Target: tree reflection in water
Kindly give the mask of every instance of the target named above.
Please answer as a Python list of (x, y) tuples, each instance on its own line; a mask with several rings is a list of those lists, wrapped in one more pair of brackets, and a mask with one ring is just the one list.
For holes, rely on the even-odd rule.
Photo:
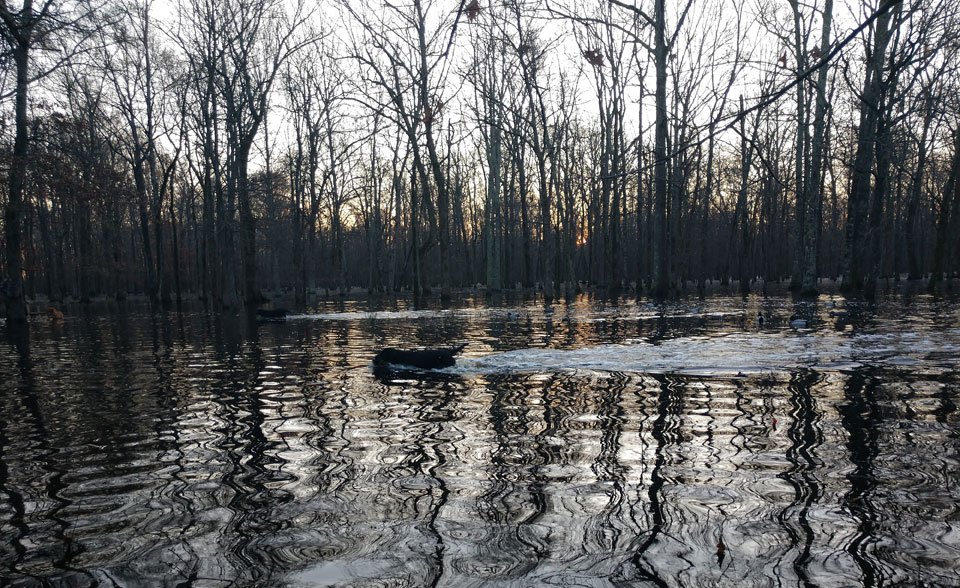
[[(838, 335), (831, 323), (812, 335), (752, 333), (752, 307), (735, 320), (710, 319), (742, 302), (722, 299), (697, 314), (661, 307), (647, 315), (582, 299), (551, 312), (529, 306), (518, 321), (481, 305), (385, 320), (353, 310), (351, 319), (295, 320), (270, 325), (186, 315), (121, 314), (119, 321), (92, 313), (56, 325), (31, 325), (25, 333), (6, 331), (0, 363), (0, 576), (9, 584), (111, 585), (656, 586), (956, 585), (960, 552), (957, 510), (957, 324), (933, 332), (933, 310), (914, 300), (912, 333), (902, 334), (904, 351), (886, 352), (890, 341), (870, 339), (903, 325), (859, 323)], [(371, 370), (369, 359), (381, 346), (435, 345), (470, 340), (465, 367), (437, 373)], [(816, 347), (820, 363), (755, 370), (728, 366), (739, 345), (776, 346), (782, 337), (788, 350)], [(636, 369), (638, 348), (660, 363), (688, 347), (700, 371)], [(883, 307), (856, 314), (868, 321), (885, 321)], [(535, 349), (578, 350), (569, 356), (531, 355)], [(551, 364), (541, 370), (509, 363), (529, 360)], [(937, 341), (933, 351), (916, 351), (917, 341)], [(777, 301), (767, 301), (764, 313), (775, 318)]]

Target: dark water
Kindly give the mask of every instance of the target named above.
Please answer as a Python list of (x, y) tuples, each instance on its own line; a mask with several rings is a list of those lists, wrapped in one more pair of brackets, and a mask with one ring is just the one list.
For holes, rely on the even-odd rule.
[[(25, 337), (0, 330), (0, 580), (11, 586), (895, 586), (960, 586), (960, 411), (960, 314), (956, 302), (898, 298), (873, 306), (825, 298), (799, 305), (787, 299), (714, 299), (662, 306), (583, 299), (567, 304), (518, 303), (494, 309), (468, 299), (447, 310), (406, 310), (404, 304), (373, 314), (367, 302), (322, 306), (278, 324), (210, 317), (198, 312), (151, 314), (141, 309), (70, 308), (62, 325), (36, 320)], [(470, 342), (457, 366), (439, 373), (372, 373), (369, 359), (383, 346), (426, 346)], [(787, 323), (794, 312), (811, 319), (810, 329), (791, 329)], [(753, 318), (761, 308), (769, 320), (760, 329)]]

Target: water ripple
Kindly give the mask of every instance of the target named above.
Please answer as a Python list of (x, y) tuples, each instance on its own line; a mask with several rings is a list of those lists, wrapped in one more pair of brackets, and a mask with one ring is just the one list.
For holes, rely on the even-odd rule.
[[(32, 328), (27, 339), (6, 338), (0, 357), (0, 583), (13, 585), (302, 586), (816, 586), (960, 585), (960, 494), (958, 457), (960, 329), (942, 303), (928, 298), (870, 308), (849, 302), (850, 320), (834, 321), (823, 304), (774, 299), (720, 299), (661, 305), (604, 302), (583, 298), (563, 304), (524, 302), (493, 308), (474, 300), (452, 309), (371, 308), (363, 303), (325, 304), (279, 323), (253, 325), (194, 312), (177, 317), (134, 312), (116, 322), (94, 315), (53, 330)], [(456, 366), (442, 373), (372, 373), (369, 359), (382, 346), (433, 346), (452, 341), (470, 342)], [(800, 310), (812, 318), (813, 329), (790, 330), (785, 318)], [(758, 330), (751, 319), (762, 306), (770, 327)]]

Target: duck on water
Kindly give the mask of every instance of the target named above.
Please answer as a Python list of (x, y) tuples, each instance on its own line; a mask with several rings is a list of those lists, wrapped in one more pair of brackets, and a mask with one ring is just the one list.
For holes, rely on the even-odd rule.
[(374, 366), (406, 366), (429, 370), (455, 366), (455, 356), (465, 348), (467, 344), (463, 344), (457, 347), (420, 350), (404, 350), (393, 348), (386, 348), (378, 352), (373, 359)]

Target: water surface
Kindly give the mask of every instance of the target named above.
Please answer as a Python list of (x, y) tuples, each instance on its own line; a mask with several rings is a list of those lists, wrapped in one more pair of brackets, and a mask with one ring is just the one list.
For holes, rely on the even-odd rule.
[[(276, 324), (209, 315), (198, 310), (150, 314), (145, 308), (70, 307), (62, 324), (35, 321), (24, 336), (0, 329), (0, 579), (11, 586), (835, 586), (960, 586), (960, 470), (958, 466), (960, 321), (957, 303), (900, 296), (872, 306), (828, 297), (815, 300), (718, 298), (661, 305), (582, 298), (568, 303), (516, 302), (495, 307), (467, 298), (445, 309), (358, 302), (322, 303)], [(470, 343), (455, 367), (436, 372), (372, 370), (369, 360), (382, 346), (427, 347)], [(796, 313), (810, 319), (810, 329), (790, 329), (789, 317)]]

